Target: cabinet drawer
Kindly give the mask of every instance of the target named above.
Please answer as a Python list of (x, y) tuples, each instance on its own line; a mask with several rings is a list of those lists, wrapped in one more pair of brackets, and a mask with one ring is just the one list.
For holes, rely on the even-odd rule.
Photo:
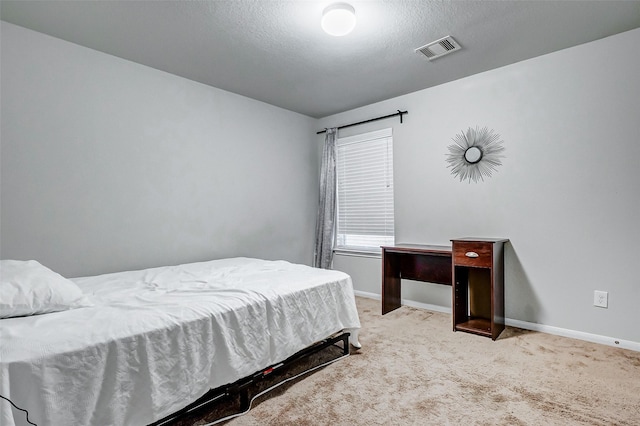
[(453, 241), (453, 259), (454, 265), (477, 267), (492, 267), (492, 244), (483, 242), (461, 242)]

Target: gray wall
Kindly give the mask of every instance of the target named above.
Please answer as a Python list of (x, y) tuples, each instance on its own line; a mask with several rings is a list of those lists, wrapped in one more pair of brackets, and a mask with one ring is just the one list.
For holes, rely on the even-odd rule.
[[(511, 241), (506, 253), (506, 317), (513, 319), (640, 342), (637, 314), (640, 307), (640, 276), (637, 267), (640, 201), (640, 56), (635, 53), (640, 42), (639, 29), (449, 83), (322, 119), (319, 128), (354, 122), (403, 109), (410, 111), (402, 125), (396, 119), (344, 130), (342, 136), (392, 126), (394, 134), (394, 159), (396, 242), (447, 244), (451, 238), (467, 236), (508, 237)], [(479, 183), (460, 182), (451, 175), (444, 158), (455, 134), (474, 126), (489, 127), (502, 136), (506, 149), (504, 163), (493, 177)], [(337, 256), (333, 267), (351, 273), (357, 290), (380, 293), (380, 260)], [(424, 303), (450, 305), (450, 288), (409, 283), (403, 296)], [(609, 309), (593, 307), (593, 290), (609, 291)], [(425, 63), (425, 72), (438, 63)]]
[(317, 198), (318, 161), (314, 119), (204, 85), (9, 24), (2, 21), (1, 62), (1, 258), (35, 259), (68, 277), (240, 255), (272, 259), (279, 258), (307, 264), (311, 262)]
[[(240, 255), (310, 263), (317, 196), (319, 138), (313, 136), (317, 128), (358, 121), (400, 109), (410, 110), (401, 126), (395, 119), (343, 131), (343, 136), (391, 126), (394, 130), (397, 242), (444, 244), (458, 236), (497, 236), (511, 238), (506, 257), (506, 313), (509, 318), (640, 342), (635, 318), (640, 300), (640, 275), (635, 268), (636, 242), (640, 240), (638, 221), (640, 176), (640, 119), (640, 57), (630, 54), (640, 42), (640, 29), (319, 120), (315, 120), (2, 22), (1, 67), (1, 164), (0, 257), (38, 260), (68, 277)], [(492, 178), (477, 184), (461, 183), (451, 176), (444, 160), (453, 135), (476, 124), (494, 129), (503, 136), (507, 150), (504, 164)], [(351, 273), (357, 290), (380, 293), (380, 259), (336, 256), (335, 267)], [(449, 287), (405, 282), (402, 296), (424, 303), (450, 306)], [(609, 309), (593, 308), (593, 290), (609, 291)]]

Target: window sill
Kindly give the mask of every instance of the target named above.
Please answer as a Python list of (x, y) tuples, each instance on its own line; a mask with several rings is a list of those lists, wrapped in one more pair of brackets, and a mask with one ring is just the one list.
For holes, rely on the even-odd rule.
[(351, 249), (346, 249), (340, 248), (342, 249), (334, 249), (334, 255), (349, 256), (359, 257), (376, 258), (381, 258), (381, 251), (376, 252), (374, 251), (359, 250)]

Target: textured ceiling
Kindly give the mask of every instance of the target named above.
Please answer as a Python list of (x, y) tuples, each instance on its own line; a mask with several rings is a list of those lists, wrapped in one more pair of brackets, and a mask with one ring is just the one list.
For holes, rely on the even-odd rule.
[[(640, 1), (351, 1), (359, 20), (354, 32), (344, 37), (327, 36), (320, 28), (321, 11), (333, 1), (65, 1), (1, 1), (0, 16), (3, 20), (145, 65), (314, 117), (322, 117), (436, 85), (509, 64), (640, 27)], [(461, 50), (431, 62), (413, 50), (449, 34), (463, 46)]]

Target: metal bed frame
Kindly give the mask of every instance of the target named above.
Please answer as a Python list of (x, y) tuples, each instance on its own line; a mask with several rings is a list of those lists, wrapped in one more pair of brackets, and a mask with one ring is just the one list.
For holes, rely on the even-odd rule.
[(329, 337), (306, 348), (300, 351), (283, 361), (258, 371), (233, 383), (210, 390), (204, 395), (197, 400), (182, 409), (151, 424), (148, 426), (160, 426), (169, 425), (176, 421), (180, 420), (197, 411), (203, 411), (208, 407), (220, 399), (226, 396), (235, 397), (239, 396), (240, 402), (240, 412), (248, 411), (250, 407), (249, 387), (266, 379), (271, 377), (272, 373), (284, 367), (288, 367), (293, 363), (321, 351), (342, 341), (343, 356), (349, 355), (350, 351), (349, 338), (350, 332), (343, 332), (336, 335)]

